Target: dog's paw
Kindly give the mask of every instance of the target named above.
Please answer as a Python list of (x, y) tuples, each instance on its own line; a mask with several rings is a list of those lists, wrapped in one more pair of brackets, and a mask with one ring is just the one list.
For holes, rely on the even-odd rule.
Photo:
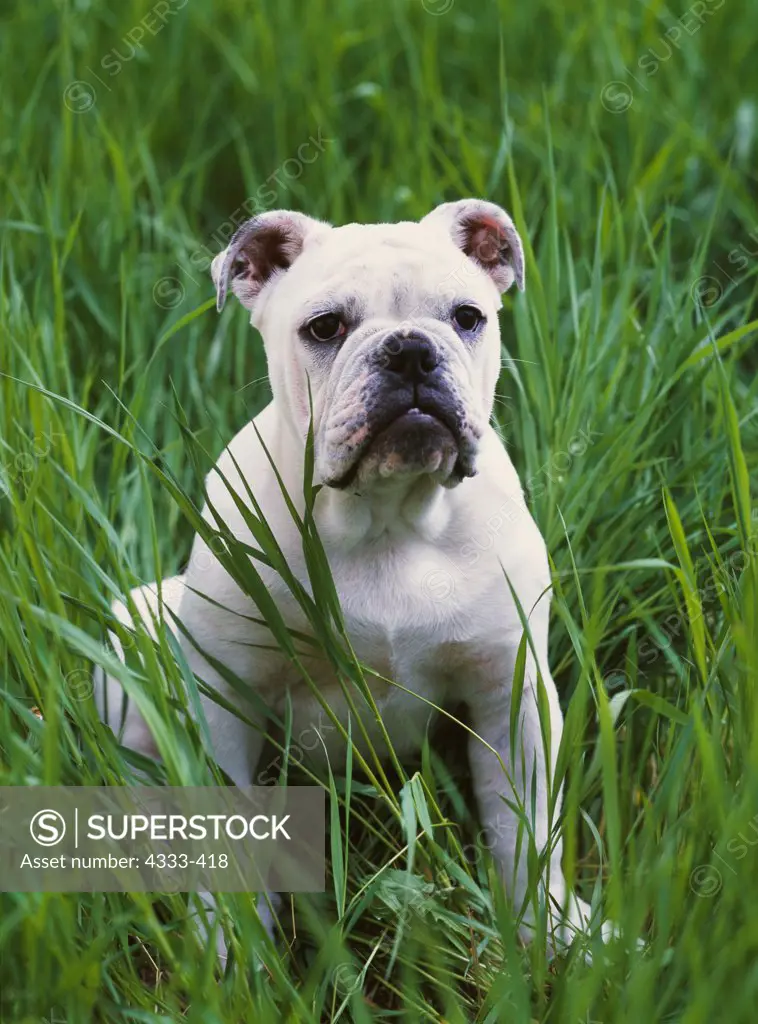
[[(229, 957), (229, 947), (219, 916), (215, 896), (208, 892), (198, 893), (202, 911), (196, 915), (196, 922), (201, 940), (206, 945), (212, 942), (215, 944), (216, 957), (220, 971), (225, 973)], [(275, 935), (276, 923), (276, 914), (281, 905), (281, 897), (277, 892), (268, 893), (268, 898), (262, 894), (258, 897), (256, 908), (260, 921), (271, 944), (275, 946), (277, 942)], [(254, 971), (266, 970), (266, 965), (259, 950), (254, 950), (245, 958), (246, 962)]]
[[(589, 944), (598, 934), (604, 945), (625, 941), (624, 933), (619, 925), (609, 920), (602, 920), (599, 908), (594, 910), (590, 905), (573, 893), (569, 899), (560, 923), (554, 932), (555, 940), (555, 953), (565, 952), (575, 943), (582, 943), (584, 959), (588, 963), (592, 963), (593, 959)], [(642, 939), (636, 938), (632, 944), (636, 950), (642, 950), (646, 947)]]

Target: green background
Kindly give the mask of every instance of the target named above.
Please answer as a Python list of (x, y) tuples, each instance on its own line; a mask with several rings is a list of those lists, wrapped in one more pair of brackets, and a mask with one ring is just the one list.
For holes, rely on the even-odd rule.
[[(465, 0), (170, 0), (49, 2), (0, 7), (0, 784), (123, 784), (141, 767), (158, 782), (201, 784), (212, 780), (168, 639), (137, 634), (124, 677), (157, 718), (163, 766), (152, 768), (122, 749), (95, 719), (89, 684), (93, 664), (114, 664), (103, 644), (111, 600), (136, 583), (178, 570), (189, 555), (204, 469), (268, 396), (261, 342), (233, 302), (217, 317), (206, 263), (244, 203), (295, 208), (336, 223), (417, 218), (442, 201), (476, 194), (508, 208), (527, 242), (527, 291), (506, 296), (502, 320), (504, 366), (496, 414), (555, 565), (551, 660), (568, 721), (561, 765), (566, 772), (566, 871), (644, 950), (627, 941), (546, 961), (544, 940), (522, 949), (471, 813), (464, 766), (444, 740), (426, 749), (413, 780), (391, 773), (381, 794), (345, 764), (334, 765), (328, 894), (286, 905), (278, 945), (266, 944), (249, 898), (229, 897), (223, 922), (234, 925), (235, 961), (221, 978), (180, 897), (5, 895), (0, 916), (0, 1015), (9, 1022), (369, 1020), (470, 1021), (750, 1021), (758, 998), (758, 886), (752, 824), (758, 809), (756, 530), (749, 497), (757, 466), (755, 307), (757, 232), (755, 0), (678, 5), (540, 0), (526, 4)], [(327, 622), (315, 622), (319, 642), (331, 643)]]

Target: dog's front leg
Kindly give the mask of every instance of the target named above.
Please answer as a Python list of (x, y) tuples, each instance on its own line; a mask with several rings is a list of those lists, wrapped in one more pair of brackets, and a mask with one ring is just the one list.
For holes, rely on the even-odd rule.
[[(231, 713), (207, 695), (200, 695), (212, 745), (211, 754), (216, 762), (237, 787), (247, 787), (257, 784), (256, 773), (265, 737), (265, 718), (251, 702), (242, 701), (239, 696), (205, 660), (196, 650), (190, 650), (185, 653), (190, 667), (211, 689), (236, 702), (244, 718)], [(217, 955), (222, 964), (226, 963), (228, 952), (225, 937), (217, 921), (217, 901), (214, 893), (203, 891), (197, 894), (204, 912), (199, 920), (202, 933), (209, 940), (211, 931), (215, 930)], [(269, 905), (276, 911), (281, 900), (277, 893), (268, 893), (268, 901), (264, 894), (259, 895), (257, 903), (258, 915), (269, 938), (274, 939), (275, 921)]]
[[(543, 674), (547, 713), (541, 724), (537, 698), (537, 673), (533, 659), (529, 657), (515, 725), (513, 749), (511, 743), (511, 674), (478, 690), (476, 697), (470, 701), (471, 725), (477, 735), (469, 738), (469, 752), (472, 774), (481, 817), (487, 836), (487, 845), (497, 863), (515, 910), (520, 910), (529, 892), (528, 851), (532, 837), (540, 856), (550, 849), (538, 888), (539, 906), (547, 905), (550, 946), (563, 945), (579, 927), (585, 927), (589, 920), (589, 907), (574, 896), (569, 896), (561, 865), (562, 841), (555, 833), (555, 824), (560, 814), (560, 794), (551, 815), (551, 791), (562, 726), (562, 717), (555, 686), (549, 674)], [(531, 939), (534, 922), (534, 901), (531, 897), (526, 904), (521, 930), (523, 939)]]
[[(264, 741), (263, 719), (246, 703), (243, 707), (247, 718), (255, 722), (255, 728), (221, 707), (210, 698), (203, 697), (205, 715), (212, 740), (214, 759), (236, 786), (247, 787), (256, 784), (256, 771)], [(210, 932), (215, 929), (217, 954), (222, 964), (226, 963), (228, 951), (224, 934), (217, 921), (217, 901), (214, 894), (206, 891), (198, 893), (204, 913), (201, 919), (201, 929), (204, 936), (209, 939)], [(263, 893), (259, 895), (257, 903), (258, 915), (269, 938), (274, 939), (275, 921), (269, 905), (269, 900), (275, 912), (281, 900), (277, 893), (268, 893), (268, 901)], [(223, 691), (224, 685), (216, 673), (204, 664), (202, 668), (198, 667), (198, 672), (212, 688)]]

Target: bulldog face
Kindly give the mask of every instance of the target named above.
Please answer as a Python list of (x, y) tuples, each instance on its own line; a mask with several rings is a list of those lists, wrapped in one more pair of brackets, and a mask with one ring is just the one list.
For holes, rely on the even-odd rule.
[(299, 436), (306, 438), (312, 407), (317, 479), (328, 486), (360, 490), (385, 480), (428, 476), (448, 487), (475, 473), (478, 444), (490, 418), (500, 363), (500, 342), (497, 315), (501, 294), (514, 282), (524, 288), (523, 252), (520, 239), (508, 215), (496, 205), (477, 200), (443, 204), (419, 222), (335, 227), (289, 211), (271, 211), (247, 221), (213, 262), (212, 273), (221, 310), (229, 287), (251, 312), (251, 321), (264, 337), (274, 398)]

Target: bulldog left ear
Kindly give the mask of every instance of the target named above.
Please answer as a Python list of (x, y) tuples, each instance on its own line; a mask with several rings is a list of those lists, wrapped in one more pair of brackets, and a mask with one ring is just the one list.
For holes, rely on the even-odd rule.
[(519, 235), (509, 215), (500, 206), (480, 199), (466, 199), (442, 204), (423, 218), (422, 223), (437, 222), (446, 226), (456, 245), (490, 276), (500, 293), (506, 292), (514, 280), (521, 291), (525, 289), (523, 246)]
[(310, 238), (329, 229), (330, 225), (294, 211), (278, 210), (264, 212), (243, 223), (232, 237), (227, 248), (216, 256), (211, 265), (211, 275), (216, 288), (218, 312), (224, 308), (229, 286), (246, 309), (252, 309), (260, 292), (277, 272), (286, 271), (297, 258)]

